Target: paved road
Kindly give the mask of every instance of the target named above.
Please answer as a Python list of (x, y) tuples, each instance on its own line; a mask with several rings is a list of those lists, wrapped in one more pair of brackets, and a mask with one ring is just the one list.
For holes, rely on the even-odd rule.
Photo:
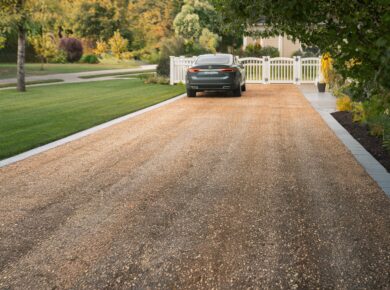
[(312, 109), (296, 87), (288, 85), (254, 86), (241, 98), (204, 97), (184, 99), (74, 142), (4, 168), (0, 169), (0, 289), (74, 289), (167, 288), (171, 289), (200, 288), (333, 289), (390, 289), (390, 201), (326, 126), (319, 115)]

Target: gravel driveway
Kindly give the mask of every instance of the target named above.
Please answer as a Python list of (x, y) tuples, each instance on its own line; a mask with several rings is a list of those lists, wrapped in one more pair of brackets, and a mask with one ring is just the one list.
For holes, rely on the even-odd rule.
[(226, 289), (256, 288), (313, 289), (318, 288), (337, 289), (390, 289), (390, 201), (314, 111), (294, 85), (252, 85), (242, 98), (208, 97), (186, 98), (97, 133), (10, 166), (0, 169), (0, 289), (111, 289), (115, 288)]

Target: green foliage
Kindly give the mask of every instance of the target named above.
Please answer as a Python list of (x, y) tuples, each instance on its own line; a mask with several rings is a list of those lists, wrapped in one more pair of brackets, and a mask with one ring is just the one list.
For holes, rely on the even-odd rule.
[(336, 106), (338, 111), (351, 111), (352, 109), (352, 102), (349, 96), (346, 95), (341, 93), (338, 97), (337, 95)]
[(118, 23), (114, 17), (116, 13), (115, 7), (106, 5), (104, 5), (98, 1), (95, 2), (83, 1), (80, 6), (76, 6), (76, 13), (74, 17), (73, 24), (73, 29), (76, 34), (81, 37), (84, 37), (96, 40), (100, 39), (107, 40), (112, 36), (113, 32), (119, 28)]
[(260, 44), (256, 43), (254, 44), (250, 44), (245, 47), (245, 51), (244, 52), (245, 56), (256, 56), (260, 55), (260, 52), (262, 48)]
[(266, 56), (275, 57), (279, 57), (280, 55), (278, 49), (270, 46), (261, 47), (261, 45), (259, 44), (255, 44), (253, 45), (251, 44), (247, 46), (244, 52), (244, 55), (250, 57), (262, 57)]
[(59, 64), (64, 64), (68, 62), (67, 59), (67, 53), (64, 51), (60, 49), (56, 55), (50, 59), (51, 64), (52, 63)]
[(179, 37), (173, 37), (164, 40), (161, 45), (160, 59), (159, 60), (157, 68), (157, 74), (165, 76), (169, 76), (170, 72), (170, 56), (176, 56), (185, 55), (186, 53), (186, 48), (185, 41), (183, 38)]
[(183, 37), (183, 38), (192, 40), (197, 39), (200, 35), (202, 28), (200, 25), (200, 20), (198, 15), (193, 13), (192, 14), (193, 10), (190, 6), (186, 5), (187, 6), (183, 6), (183, 8), (182, 12), (178, 14), (174, 21), (174, 23), (175, 31), (176, 35)]
[(176, 36), (181, 37), (188, 43), (188, 49), (194, 52), (200, 50), (211, 52), (216, 52), (218, 45), (222, 38), (218, 35), (221, 25), (221, 19), (211, 4), (206, 0), (185, 0), (181, 10), (174, 19), (173, 25), (175, 29)]
[(205, 28), (202, 31), (201, 35), (199, 38), (199, 43), (201, 47), (207, 50), (212, 53), (215, 53), (217, 48), (220, 37), (216, 34), (212, 32), (209, 29)]
[[(256, 33), (266, 36), (285, 33), (299, 39), (306, 46), (317, 46), (323, 51), (328, 51), (335, 60), (334, 65), (343, 76), (352, 78), (358, 86), (362, 87), (363, 98), (370, 98), (378, 85), (390, 90), (390, 18), (389, 1), (385, 0), (359, 1), (341, 0), (336, 2), (327, 0), (311, 1), (298, 1), (284, 0), (280, 1), (268, 0), (257, 1), (247, 0), (240, 1), (232, 0), (214, 0), (212, 1), (223, 16), (226, 30), (242, 33), (251, 25), (256, 23), (263, 15), (267, 25), (265, 31)], [(346, 63), (353, 59), (357, 61), (354, 66), (346, 67)]]
[(128, 51), (128, 40), (123, 38), (120, 33), (118, 29), (111, 38), (110, 38), (108, 42), (110, 47), (110, 49), (113, 54), (117, 59), (121, 59), (121, 55), (126, 52)]
[(359, 102), (353, 102), (352, 107), (353, 120), (354, 122), (365, 123), (367, 122), (367, 118), (366, 113), (364, 108), (363, 103)]
[(5, 37), (0, 35), (0, 49), (4, 48), (6, 39)]
[(95, 64), (99, 63), (99, 60), (97, 56), (93, 54), (88, 54), (90, 55), (85, 55), (81, 58), (80, 62), (83, 63)]
[(140, 59), (145, 62), (153, 64), (157, 64), (160, 58), (160, 53), (155, 49), (149, 49), (151, 50), (146, 50), (146, 51), (143, 55), (142, 54)]
[(42, 34), (38, 34), (29, 36), (28, 39), (30, 43), (33, 47), (36, 53), (41, 59), (42, 63), (51, 60), (57, 56), (59, 52), (57, 41), (53, 35), (49, 33), (44, 33)]
[(109, 51), (109, 47), (107, 43), (103, 40), (100, 40), (96, 42), (96, 46), (93, 52), (97, 55), (101, 56), (108, 52)]

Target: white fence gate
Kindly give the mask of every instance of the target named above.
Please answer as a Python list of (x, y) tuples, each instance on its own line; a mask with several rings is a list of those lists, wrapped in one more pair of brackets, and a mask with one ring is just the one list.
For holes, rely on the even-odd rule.
[[(298, 56), (292, 58), (278, 57), (275, 58), (265, 57), (260, 58), (256, 57), (250, 57), (240, 58), (239, 61), (244, 65), (246, 72), (246, 79), (247, 83), (260, 83), (264, 84), (277, 83), (290, 83), (294, 84), (309, 83), (314, 83), (318, 81), (320, 70), (320, 58), (302, 58)], [(187, 58), (183, 57), (177, 57), (171, 56), (170, 61), (170, 82), (172, 85), (178, 83), (185, 83), (185, 78), (188, 67), (191, 67), (196, 59), (196, 57)]]

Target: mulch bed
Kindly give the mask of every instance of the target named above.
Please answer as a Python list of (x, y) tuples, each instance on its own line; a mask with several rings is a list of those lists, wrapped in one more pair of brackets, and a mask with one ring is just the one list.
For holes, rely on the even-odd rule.
[(384, 148), (382, 143), (382, 139), (375, 136), (370, 135), (368, 128), (365, 126), (352, 121), (352, 113), (348, 112), (336, 112), (332, 113), (333, 117), (359, 142), (363, 147), (375, 157), (377, 161), (381, 163), (386, 169), (390, 173), (390, 152)]

